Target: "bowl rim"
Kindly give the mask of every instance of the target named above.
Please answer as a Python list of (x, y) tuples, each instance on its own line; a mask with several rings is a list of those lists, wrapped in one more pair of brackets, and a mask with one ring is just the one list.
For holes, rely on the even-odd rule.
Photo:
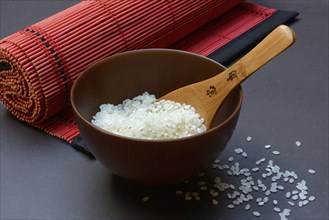
[(162, 48), (149, 48), (145, 49), (140, 49), (128, 51), (123, 52), (115, 54), (100, 60), (91, 65), (84, 70), (76, 79), (73, 84), (71, 88), (70, 95), (70, 102), (75, 114), (85, 123), (98, 131), (107, 135), (113, 136), (117, 138), (125, 139), (129, 141), (146, 142), (157, 142), (161, 143), (172, 142), (177, 142), (189, 140), (206, 134), (211, 133), (227, 124), (240, 110), (242, 105), (243, 97), (242, 87), (240, 85), (237, 89), (239, 93), (239, 99), (237, 104), (233, 112), (224, 120), (219, 124), (203, 132), (189, 136), (179, 138), (171, 139), (162, 139), (158, 140), (152, 139), (146, 139), (130, 137), (114, 133), (107, 130), (101, 128), (93, 124), (84, 117), (83, 117), (78, 109), (75, 104), (74, 100), (76, 88), (85, 75), (97, 66), (101, 65), (114, 57), (118, 57), (133, 53), (150, 52), (159, 51), (163, 51), (175, 53), (179, 53), (188, 54), (202, 58), (221, 66), (225, 69), (227, 68), (219, 63), (205, 56), (190, 52), (181, 50)]

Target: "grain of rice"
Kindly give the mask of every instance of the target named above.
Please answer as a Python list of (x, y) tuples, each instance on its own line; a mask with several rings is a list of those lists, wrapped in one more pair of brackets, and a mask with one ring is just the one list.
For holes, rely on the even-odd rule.
[(237, 199), (238, 200), (234, 200), (232, 203), (235, 205), (239, 205), (240, 203), (241, 202)]
[(278, 151), (273, 151), (271, 152), (275, 155), (280, 155), (280, 152)]
[(260, 165), (261, 163), (261, 161), (259, 159), (257, 162), (256, 160), (256, 165)]
[(315, 200), (315, 196), (311, 196), (307, 199), (311, 202), (313, 202)]
[[(266, 196), (268, 196), (272, 193), (271, 192), (270, 190), (266, 190), (265, 193)], [(263, 186), (263, 188), (264, 188), (264, 187)], [(264, 190), (263, 189), (263, 191), (264, 191)]]
[(317, 172), (313, 169), (308, 169), (308, 172), (311, 174), (315, 174)]
[(243, 175), (247, 177), (251, 176), (251, 173), (249, 172), (245, 172)]
[(248, 143), (249, 142), (253, 140), (252, 139), (249, 135), (247, 138)]
[(299, 191), (297, 190), (293, 190), (292, 193), (294, 195), (299, 193)]
[(279, 209), (281, 208), (275, 207), (272, 209), (276, 212), (280, 212), (281, 210)]
[(238, 148), (234, 149), (234, 152), (238, 154), (242, 153), (243, 151), (243, 149), (241, 148)]
[(258, 202), (258, 204), (259, 206), (263, 206), (265, 203), (262, 201)]
[(266, 203), (270, 200), (269, 199), (267, 196), (263, 198), (263, 202)]
[(248, 211), (251, 207), (252, 206), (248, 203), (245, 207), (245, 210)]
[(297, 141), (295, 142), (296, 146), (300, 147), (301, 146), (301, 142), (299, 141)]
[(287, 192), (286, 194), (286, 198), (290, 198), (291, 194), (291, 192)]
[(252, 213), (255, 217), (259, 217), (260, 215), (261, 214), (257, 211), (253, 211), (253, 213)]
[(294, 199), (296, 201), (298, 199), (298, 195), (295, 195), (291, 197), (293, 201)]
[(265, 145), (264, 148), (267, 149), (271, 148), (271, 145), (267, 144), (269, 145)]

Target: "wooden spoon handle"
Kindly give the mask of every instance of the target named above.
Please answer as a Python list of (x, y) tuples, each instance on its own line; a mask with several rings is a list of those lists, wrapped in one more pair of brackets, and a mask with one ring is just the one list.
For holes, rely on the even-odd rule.
[(278, 55), (290, 46), (296, 41), (296, 35), (292, 29), (285, 25), (280, 25), (268, 35), (255, 47), (251, 51), (230, 67), (225, 71), (226, 76), (221, 76), (221, 77), (226, 77), (226, 80), (222, 81), (222, 79), (218, 81), (227, 82), (233, 82), (227, 84), (229, 91), (235, 87), (240, 84), (251, 75), (261, 67)]

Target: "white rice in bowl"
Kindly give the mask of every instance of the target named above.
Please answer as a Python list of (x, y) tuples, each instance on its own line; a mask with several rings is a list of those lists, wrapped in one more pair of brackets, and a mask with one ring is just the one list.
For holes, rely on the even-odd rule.
[(155, 140), (173, 139), (191, 136), (206, 131), (206, 127), (203, 123), (204, 119), (197, 114), (192, 106), (167, 100), (162, 100), (155, 103), (156, 97), (153, 95), (146, 92), (132, 99), (124, 100), (122, 104), (115, 105), (111, 104), (102, 104), (100, 107), (100, 111), (96, 113), (92, 120), (93, 124), (101, 128), (116, 134), (129, 137), (135, 138)]

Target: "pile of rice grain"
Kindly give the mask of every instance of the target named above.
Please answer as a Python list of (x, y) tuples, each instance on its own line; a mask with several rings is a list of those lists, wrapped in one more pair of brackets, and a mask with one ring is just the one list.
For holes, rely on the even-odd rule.
[(100, 110), (93, 118), (92, 123), (101, 128), (116, 134), (134, 138), (158, 140), (181, 138), (204, 132), (206, 128), (203, 123), (204, 120), (197, 114), (192, 106), (171, 101), (163, 100), (156, 102), (155, 103), (156, 97), (146, 92), (132, 99), (124, 100), (122, 104), (117, 105), (109, 104), (103, 104), (100, 106)]

